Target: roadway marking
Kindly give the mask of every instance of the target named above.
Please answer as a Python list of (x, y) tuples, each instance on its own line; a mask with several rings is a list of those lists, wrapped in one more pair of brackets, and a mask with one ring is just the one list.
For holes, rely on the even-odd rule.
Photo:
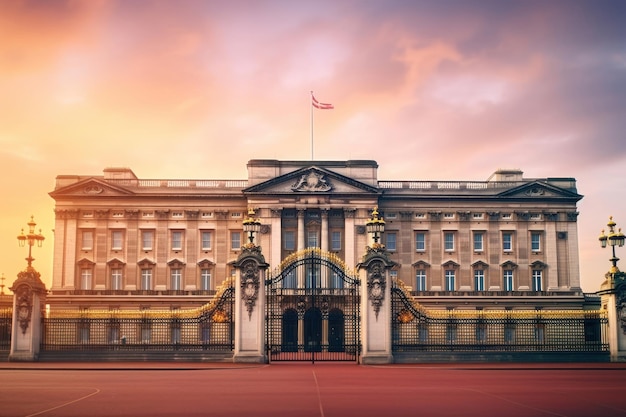
[(317, 393), (319, 407), (320, 411), (320, 415), (321, 417), (325, 417), (321, 399), (320, 390), (315, 371), (312, 371)]
[(40, 415), (66, 406), (81, 401), (97, 394), (100, 393), (100, 390), (96, 388), (91, 388), (95, 390), (95, 391), (89, 394), (71, 401), (69, 401), (60, 405), (50, 408), (25, 416), (26, 417), (31, 417)]

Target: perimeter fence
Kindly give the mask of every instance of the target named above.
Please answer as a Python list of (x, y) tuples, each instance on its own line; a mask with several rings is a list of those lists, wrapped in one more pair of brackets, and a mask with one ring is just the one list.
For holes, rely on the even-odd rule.
[(426, 310), (411, 298), (399, 282), (392, 287), (392, 352), (399, 352), (569, 352), (609, 352), (608, 331), (608, 320), (605, 310), (577, 310), (559, 311), (535, 310)]

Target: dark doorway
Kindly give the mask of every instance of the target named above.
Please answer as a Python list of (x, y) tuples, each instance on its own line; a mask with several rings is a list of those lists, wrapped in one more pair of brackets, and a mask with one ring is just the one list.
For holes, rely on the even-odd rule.
[(307, 352), (321, 352), (322, 340), (322, 313), (318, 308), (314, 307), (307, 310), (304, 316), (304, 344), (305, 342), (304, 351)]

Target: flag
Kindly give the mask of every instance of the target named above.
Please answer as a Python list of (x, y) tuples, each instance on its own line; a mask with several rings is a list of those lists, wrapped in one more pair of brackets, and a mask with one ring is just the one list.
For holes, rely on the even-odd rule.
[(334, 107), (332, 104), (326, 103), (322, 103), (317, 100), (316, 99), (313, 94), (313, 92), (311, 92), (312, 102), (312, 106), (318, 109), (334, 109)]

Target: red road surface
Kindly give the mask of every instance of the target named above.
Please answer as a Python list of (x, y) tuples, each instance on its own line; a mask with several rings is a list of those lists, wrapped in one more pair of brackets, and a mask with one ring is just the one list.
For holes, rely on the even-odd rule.
[(511, 364), (358, 366), (353, 364), (283, 364), (261, 365), (196, 364), (0, 364), (0, 416), (94, 416), (235, 416), (260, 417), (267, 416), (312, 417), (481, 416), (523, 417), (546, 416), (590, 417), (626, 416), (626, 364)]

